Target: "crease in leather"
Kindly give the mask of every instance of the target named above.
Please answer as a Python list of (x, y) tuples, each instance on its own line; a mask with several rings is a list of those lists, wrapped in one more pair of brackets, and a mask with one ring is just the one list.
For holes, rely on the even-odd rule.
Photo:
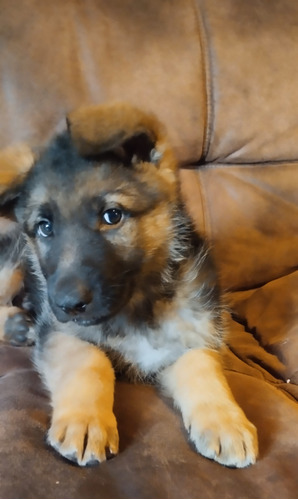
[(267, 384), (272, 389), (277, 391), (278, 395), (282, 394), (285, 399), (286, 397), (287, 403), (293, 403), (295, 409), (297, 409), (297, 404), (298, 398), (290, 390), (289, 386), (294, 384), (287, 384), (283, 382), (276, 382), (270, 381), (263, 377), (256, 377), (255, 375), (244, 372), (240, 372), (237, 370), (229, 367), (225, 369), (225, 373), (230, 374), (228, 373), (234, 374), (239, 376), (239, 374), (243, 375), (252, 379), (253, 380), (259, 380)]
[(206, 24), (202, 10), (199, 4), (196, 0), (192, 0), (198, 26), (198, 31), (202, 57), (202, 73), (204, 77), (205, 105), (204, 111), (205, 117), (205, 126), (203, 130), (202, 152), (201, 161), (207, 156), (210, 145), (213, 127), (214, 118), (213, 99), (213, 87), (212, 83), (213, 79), (211, 73), (210, 41), (207, 34)]
[(244, 292), (238, 292), (230, 294), (230, 308), (233, 320), (230, 324), (230, 335), (228, 339), (228, 345), (248, 365), (256, 365), (269, 381), (298, 400), (297, 369), (297, 325), (298, 311), (296, 299), (298, 292), (298, 272), (268, 283), (261, 289)]
[(212, 240), (213, 242), (212, 234), (212, 230), (211, 219), (209, 209), (208, 199), (204, 180), (204, 176), (202, 174), (200, 170), (198, 172), (199, 182), (201, 197), (201, 202), (203, 213), (204, 226), (206, 239), (207, 239), (211, 249), (212, 251)]
[[(205, 236), (206, 234), (204, 205), (202, 197), (201, 186), (200, 180), (195, 169), (187, 168), (180, 168), (179, 172), (180, 180), (180, 191), (187, 210), (197, 229), (199, 233)], [(196, 210), (199, 204), (199, 210)]]
[[(224, 279), (222, 283), (228, 285), (229, 290), (250, 289), (289, 273), (297, 267), (297, 254), (295, 248), (297, 237), (297, 192), (295, 188), (296, 168), (292, 164), (283, 171), (275, 166), (271, 167), (262, 167), (254, 173), (255, 167), (247, 167), (241, 176), (242, 166), (237, 173), (238, 166), (233, 170), (219, 167), (218, 174), (214, 167), (199, 169), (206, 200), (214, 200), (208, 204), (208, 212), (210, 239), (214, 245), (216, 258), (219, 263)], [(223, 203), (228, 203), (227, 207), (222, 214)], [(228, 255), (224, 253), (231, 243)], [(276, 179), (275, 172), (279, 174)], [(256, 254), (260, 254), (260, 260)]]
[(212, 160), (212, 162), (206, 161), (202, 166), (202, 163), (195, 164), (193, 165), (198, 167), (205, 166), (210, 166), (212, 169), (212, 165), (215, 168), (220, 166), (225, 167), (229, 167), (229, 166), (233, 167), (237, 166), (237, 168), (253, 166), (281, 166), (284, 164), (297, 164), (297, 159), (290, 158), (284, 157), (286, 158), (267, 160), (252, 160), (248, 162), (244, 161), (237, 162), (237, 160), (229, 162), (223, 161), (220, 159)]
[[(276, 189), (274, 193), (274, 187), (251, 176), (251, 178), (246, 177), (245, 179), (235, 172), (235, 170), (229, 170), (227, 173), (224, 168), (221, 173), (228, 177), (233, 177), (238, 180), (242, 183), (246, 185), (252, 186), (254, 190), (256, 190), (263, 194), (266, 193), (266, 197), (271, 198), (278, 199), (281, 204), (289, 205), (293, 208), (296, 208), (298, 211), (298, 188), (297, 191), (297, 205), (290, 201), (286, 198), (281, 196), (281, 195)], [(268, 171), (269, 165), (264, 166), (260, 164), (259, 168), (266, 168), (266, 171)], [(277, 168), (277, 166), (272, 166), (273, 169)]]
[[(273, 384), (277, 386), (285, 382), (281, 372), (284, 372), (285, 368), (276, 355), (268, 351), (265, 347), (260, 344), (258, 345), (256, 341), (254, 348), (244, 347), (244, 342), (242, 346), (243, 350), (240, 355), (240, 349), (233, 345), (233, 339), (227, 341), (227, 347), (235, 356), (245, 364), (245, 368), (249, 366), (257, 371), (259, 375), (259, 377), (271, 384)], [(244, 329), (244, 332), (250, 335), (252, 333), (248, 330)], [(251, 336), (255, 339), (255, 336)]]
[(244, 288), (238, 287), (234, 289), (229, 289), (229, 292), (233, 293), (244, 292), (249, 292), (249, 291), (253, 292), (258, 290), (262, 288), (267, 284), (288, 276), (289, 276), (295, 272), (298, 271), (298, 264), (297, 266), (293, 266), (287, 270), (286, 270), (279, 275), (277, 275), (268, 282), (268, 280), (263, 281), (259, 283), (257, 283), (251, 286), (248, 285), (243, 287)]

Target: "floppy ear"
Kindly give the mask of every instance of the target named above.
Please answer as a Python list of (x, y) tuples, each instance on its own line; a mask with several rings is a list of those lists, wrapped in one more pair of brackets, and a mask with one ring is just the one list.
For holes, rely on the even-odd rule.
[(162, 158), (167, 148), (165, 137), (165, 133), (161, 124), (153, 115), (145, 113), (139, 109), (125, 103), (113, 103), (97, 106), (92, 106), (80, 108), (72, 112), (68, 115), (67, 120), (69, 131), (74, 144), (78, 152), (82, 156), (94, 156), (112, 151), (120, 154), (124, 153), (126, 158), (130, 161), (134, 159), (141, 161), (151, 162), (157, 164)]
[(19, 179), (15, 181), (7, 187), (8, 186), (0, 188), (0, 216), (11, 215), (13, 214), (16, 205), (21, 195), (22, 191), (23, 181)]
[(22, 192), (24, 179), (32, 166), (33, 166), (35, 159), (35, 155), (32, 149), (27, 144), (19, 143), (0, 150), (0, 168), (1, 174), (0, 178), (3, 184), (0, 184), (0, 215), (12, 213), (17, 202)]

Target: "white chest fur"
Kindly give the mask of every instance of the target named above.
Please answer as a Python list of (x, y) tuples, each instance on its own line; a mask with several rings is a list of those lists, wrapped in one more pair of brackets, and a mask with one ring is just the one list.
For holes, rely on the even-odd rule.
[(119, 353), (124, 359), (128, 363), (133, 365), (142, 372), (146, 374), (154, 373), (169, 365), (175, 361), (186, 351), (193, 348), (212, 347), (215, 335), (215, 329), (209, 313), (205, 311), (200, 313), (187, 309), (183, 309), (175, 312), (175, 314), (163, 321), (160, 328), (140, 330), (126, 328), (125, 332), (115, 336), (109, 336), (104, 343), (107, 347)]

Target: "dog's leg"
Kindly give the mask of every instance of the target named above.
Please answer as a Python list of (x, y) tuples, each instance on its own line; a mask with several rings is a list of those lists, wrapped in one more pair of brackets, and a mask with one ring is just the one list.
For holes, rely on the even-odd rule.
[(234, 399), (223, 372), (219, 353), (208, 349), (195, 349), (187, 352), (161, 374), (161, 381), (164, 387), (173, 398), (175, 403), (180, 409), (182, 413), (184, 424), (198, 452), (207, 457), (227, 466), (244, 467), (255, 462), (258, 452), (258, 445), (256, 428), (248, 420), (243, 412)]
[(105, 461), (107, 447), (113, 455), (118, 452), (118, 436), (116, 420), (113, 411), (114, 387), (114, 373), (110, 362), (104, 353), (98, 348), (77, 338), (63, 334), (55, 333), (49, 337), (37, 362), (38, 367), (51, 394), (53, 410), (52, 422), (48, 434), (48, 442), (62, 455), (66, 458), (84, 466), (90, 464)]

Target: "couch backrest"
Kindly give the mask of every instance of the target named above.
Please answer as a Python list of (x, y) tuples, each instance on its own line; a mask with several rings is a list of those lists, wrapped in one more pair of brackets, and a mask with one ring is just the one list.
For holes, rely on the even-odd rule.
[(83, 0), (40, 2), (36, 0), (11, 0), (1, 5), (0, 30), (2, 53), (0, 60), (0, 148), (14, 141), (20, 141), (39, 146), (62, 124), (66, 113), (81, 105), (97, 103), (108, 100), (127, 100), (147, 110), (155, 112), (166, 125), (179, 159), (184, 162), (196, 161), (201, 157), (204, 128), (205, 92), (197, 20), (192, 2), (188, 0), (149, 0)]
[(251, 0), (247, 1), (231, 0), (197, 0), (204, 51), (206, 71), (208, 111), (206, 125), (207, 129), (204, 150), (207, 162), (252, 163), (298, 160), (298, 24), (298, 3), (294, 0)]

